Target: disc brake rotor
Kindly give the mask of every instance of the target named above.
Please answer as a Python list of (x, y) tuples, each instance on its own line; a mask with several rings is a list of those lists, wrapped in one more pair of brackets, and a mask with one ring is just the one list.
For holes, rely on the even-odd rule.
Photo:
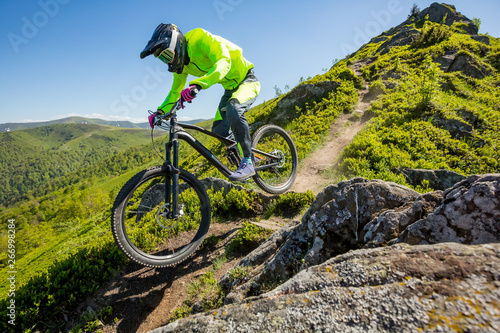
[(165, 204), (158, 208), (158, 209), (156, 213), (156, 220), (159, 226), (160, 225), (162, 228), (167, 229), (172, 229), (176, 227), (179, 223), (181, 221), (178, 219), (184, 215), (184, 205), (179, 205), (179, 211), (178, 215), (176, 219), (171, 218), (170, 213), (169, 204)]

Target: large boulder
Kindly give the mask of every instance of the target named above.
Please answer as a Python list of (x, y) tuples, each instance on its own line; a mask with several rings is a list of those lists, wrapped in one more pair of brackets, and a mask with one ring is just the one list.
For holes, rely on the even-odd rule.
[(443, 193), (443, 200), (436, 210), (426, 218), (418, 221), (411, 225), (400, 235), (398, 242), (413, 244), (430, 244), (444, 242), (456, 242), (466, 244), (480, 244), (500, 241), (500, 174), (490, 175), (473, 175), (455, 185)]
[(320, 264), (335, 256), (355, 249), (385, 246), (401, 242), (408, 242), (412, 244), (428, 244), (447, 241), (475, 244), (500, 241), (500, 211), (499, 198), (500, 174), (481, 176), (472, 176), (461, 182), (444, 192), (438, 191), (421, 195), (410, 189), (394, 183), (357, 178), (326, 187), (318, 196), (302, 219), (301, 223), (293, 222), (286, 227), (286, 238), (282, 232), (277, 234), (238, 264), (249, 269), (250, 273), (246, 279), (235, 283), (223, 282), (230, 289), (225, 303), (239, 302), (252, 295), (258, 295), (270, 286), (285, 281), (299, 272), (309, 267)]
[(152, 331), (154, 333), (181, 332), (397, 332), (433, 331), (438, 332), (498, 332), (500, 328), (498, 301), (500, 297), (500, 244), (470, 246), (452, 243), (434, 245), (412, 246), (404, 244), (382, 248), (358, 250), (336, 257), (302, 271), (283, 284), (267, 293), (207, 312), (193, 315)]
[(482, 79), (492, 73), (485, 67), (476, 61), (471, 55), (467, 54), (463, 54), (461, 53), (456, 56), (453, 62), (450, 66), (448, 70), (450, 72), (454, 72), (458, 71), (463, 73), (465, 75), (478, 79)]

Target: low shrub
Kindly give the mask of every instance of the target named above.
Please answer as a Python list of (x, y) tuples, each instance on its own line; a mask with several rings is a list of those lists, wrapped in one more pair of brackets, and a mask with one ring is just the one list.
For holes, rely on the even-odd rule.
[(226, 256), (229, 258), (247, 254), (257, 247), (265, 240), (271, 235), (272, 231), (261, 227), (256, 225), (249, 222), (244, 222), (243, 227), (239, 230), (237, 234), (232, 240), (226, 247)]
[(248, 276), (248, 272), (249, 268), (248, 267), (238, 266), (232, 269), (228, 272), (229, 278), (231, 282), (240, 279), (242, 279)]
[(426, 21), (419, 35), (411, 45), (415, 48), (425, 48), (438, 43), (442, 42), (446, 40), (452, 36), (452, 32), (450, 28), (446, 25), (444, 25), (428, 21)]
[(311, 205), (315, 198), (313, 192), (310, 190), (308, 190), (304, 193), (289, 192), (284, 194), (270, 206), (266, 215), (268, 216), (273, 215), (280, 215), (288, 217), (292, 217), (297, 215), (303, 208)]
[(236, 216), (240, 217), (245, 216), (252, 216), (261, 212), (262, 208), (261, 202), (256, 192), (253, 191), (239, 190), (233, 187), (225, 196), (222, 190), (216, 192), (212, 189), (207, 190), (207, 193), (210, 198), (212, 210), (212, 215), (218, 217), (227, 217)]

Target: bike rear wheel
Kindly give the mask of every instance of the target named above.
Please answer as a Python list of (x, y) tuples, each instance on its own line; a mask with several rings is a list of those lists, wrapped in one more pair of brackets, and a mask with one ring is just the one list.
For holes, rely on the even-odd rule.
[(295, 180), (298, 168), (298, 158), (296, 148), (289, 134), (283, 129), (275, 125), (265, 125), (257, 130), (254, 134), (252, 146), (254, 155), (254, 165), (257, 174), (253, 177), (258, 186), (268, 193), (277, 194), (283, 193), (291, 187)]
[(129, 180), (120, 191), (114, 203), (112, 218), (112, 227), (113, 235), (120, 249), (131, 259), (145, 266), (156, 267), (172, 266), (190, 257), (201, 244), (209, 228), (210, 220), (210, 201), (201, 183), (191, 174), (181, 169), (179, 176), (179, 186), (177, 218), (173, 219), (170, 215), (170, 199), (165, 200), (166, 196), (165, 180), (167, 176), (173, 177), (168, 172), (166, 167), (157, 166), (141, 171)]

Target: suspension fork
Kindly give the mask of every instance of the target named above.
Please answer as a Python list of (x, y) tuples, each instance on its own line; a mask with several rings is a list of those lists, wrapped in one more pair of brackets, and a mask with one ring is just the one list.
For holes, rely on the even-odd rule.
[(170, 218), (174, 219), (178, 217), (178, 204), (179, 182), (179, 175), (180, 171), (178, 167), (178, 157), (179, 143), (177, 134), (174, 131), (173, 127), (171, 125), (170, 139), (168, 143), (166, 143), (166, 154), (165, 165), (166, 169), (165, 184), (165, 203), (168, 204), (170, 210), (169, 217)]

